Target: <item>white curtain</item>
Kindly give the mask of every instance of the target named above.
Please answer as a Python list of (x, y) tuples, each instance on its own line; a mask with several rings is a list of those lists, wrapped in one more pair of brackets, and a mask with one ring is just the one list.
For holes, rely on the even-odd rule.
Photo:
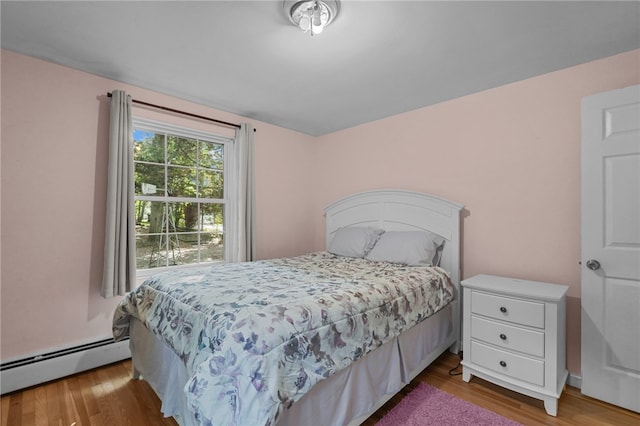
[(230, 244), (230, 261), (240, 262), (254, 260), (256, 256), (256, 233), (255, 200), (254, 153), (254, 129), (252, 125), (247, 123), (242, 123), (236, 134), (234, 145), (234, 155), (236, 175), (232, 182), (231, 196), (236, 201), (232, 219), (234, 224), (231, 228), (235, 230), (237, 237), (234, 241), (224, 241)]
[(110, 104), (109, 149), (108, 180), (106, 210), (105, 244), (103, 278), (101, 294), (106, 298), (124, 294), (133, 289), (136, 277), (134, 195), (134, 172), (132, 135), (133, 131), (132, 122), (132, 98), (123, 91), (113, 91)]

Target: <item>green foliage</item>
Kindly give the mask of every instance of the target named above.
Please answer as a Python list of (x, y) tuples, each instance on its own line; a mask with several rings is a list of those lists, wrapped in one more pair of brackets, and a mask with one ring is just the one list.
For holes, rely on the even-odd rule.
[[(194, 200), (200, 198), (222, 199), (224, 195), (223, 165), (224, 161), (224, 145), (218, 143), (166, 134), (147, 132), (141, 137), (135, 140), (134, 152), (135, 168), (135, 191), (137, 195), (193, 198), (194, 202), (184, 203), (176, 203), (169, 213), (175, 227), (186, 230), (195, 230), (198, 224), (199, 211), (201, 204)], [(162, 232), (156, 216), (163, 213), (163, 209), (146, 207), (146, 202), (138, 201), (136, 215), (138, 225), (147, 228), (147, 232)], [(223, 219), (220, 213), (215, 215), (214, 222), (222, 224)]]

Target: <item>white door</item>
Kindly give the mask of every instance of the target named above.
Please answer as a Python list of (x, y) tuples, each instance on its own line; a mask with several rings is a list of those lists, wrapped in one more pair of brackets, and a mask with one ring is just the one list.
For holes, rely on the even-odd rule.
[(586, 97), (582, 103), (582, 246), (581, 296), (582, 304), (582, 393), (640, 413), (640, 85)]

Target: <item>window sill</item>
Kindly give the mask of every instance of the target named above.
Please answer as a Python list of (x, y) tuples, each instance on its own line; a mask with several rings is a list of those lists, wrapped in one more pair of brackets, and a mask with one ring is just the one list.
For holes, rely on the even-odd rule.
[(154, 275), (161, 273), (177, 270), (186, 270), (193, 269), (201, 267), (209, 267), (224, 262), (203, 262), (203, 263), (184, 265), (164, 267), (153, 268), (147, 269), (138, 269), (136, 272), (136, 286), (140, 285), (148, 278)]

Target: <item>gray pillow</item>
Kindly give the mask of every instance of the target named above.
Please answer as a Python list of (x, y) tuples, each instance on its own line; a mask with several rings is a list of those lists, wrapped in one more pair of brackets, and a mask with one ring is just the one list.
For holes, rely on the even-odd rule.
[(376, 261), (384, 261), (392, 263), (405, 264), (411, 266), (438, 266), (440, 262), (441, 254), (444, 245), (445, 239), (436, 234), (425, 231), (388, 231), (383, 234), (370, 252), (366, 255), (366, 259)]
[(364, 258), (367, 253), (372, 249), (380, 237), (384, 230), (372, 227), (343, 227), (336, 230), (328, 246), (327, 251), (334, 254), (349, 257)]

